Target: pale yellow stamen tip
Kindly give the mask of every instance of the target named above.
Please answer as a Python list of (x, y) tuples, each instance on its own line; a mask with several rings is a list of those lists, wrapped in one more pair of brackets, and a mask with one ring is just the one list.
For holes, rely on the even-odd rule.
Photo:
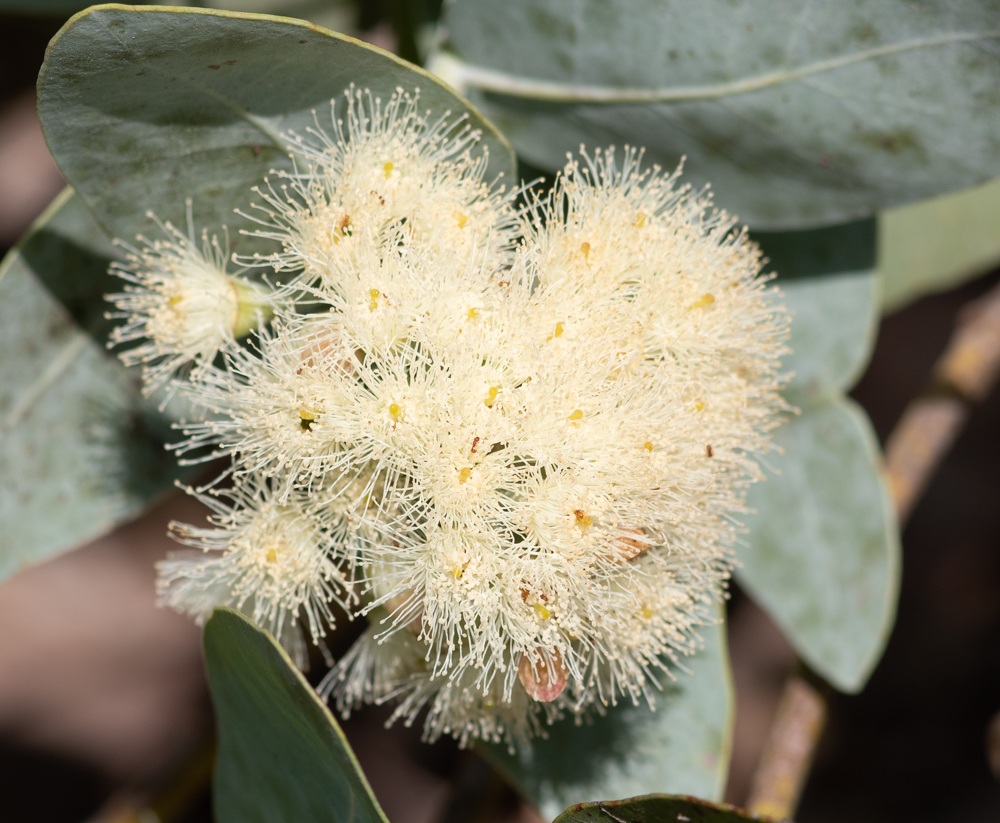
[(693, 407), (696, 412), (701, 412), (705, 407), (704, 401), (698, 401), (694, 402)]
[(182, 302), (183, 298), (178, 295), (174, 295), (176, 296), (171, 296), (168, 300), (169, 306), (177, 306)]
[(587, 242), (583, 242), (580, 247), (580, 249), (583, 254), (585, 258), (589, 260), (589, 256), (591, 249), (591, 245)]
[(654, 448), (653, 442), (649, 441), (645, 441), (643, 445), (643, 448), (648, 451), (652, 452)]
[(584, 413), (579, 409), (575, 409), (569, 416), (569, 420), (576, 422), (582, 420)]
[(643, 607), (642, 612), (641, 610), (641, 615), (644, 620), (649, 620), (655, 615), (652, 609), (648, 607)]
[(386, 179), (390, 179), (389, 178), (394, 168), (394, 164), (391, 162), (387, 162), (384, 166), (384, 174)]
[(396, 403), (391, 403), (388, 408), (389, 415), (395, 420), (398, 421), (401, 413), (401, 407)]
[(692, 309), (704, 308), (714, 303), (715, 299), (714, 295), (710, 293), (706, 293), (691, 305)]
[(468, 310), (467, 315), (467, 320), (474, 320), (479, 316), (479, 312), (477, 308), (473, 307)]
[(277, 562), (277, 554), (276, 549), (272, 548), (267, 551), (266, 556), (266, 560), (271, 563)]
[(646, 221), (647, 215), (641, 211), (637, 214), (634, 226), (639, 228), (643, 227)]
[(300, 418), (304, 421), (312, 421), (316, 420), (317, 415), (309, 411), (305, 410), (300, 410)]
[(459, 479), (460, 483), (466, 482), (471, 476), (472, 472), (471, 468), (465, 467), (459, 470)]
[(456, 580), (462, 577), (464, 570), (461, 566), (457, 566), (453, 568), (452, 573)]
[(456, 213), (456, 221), (459, 228), (464, 228), (467, 224), (469, 219), (467, 215), (462, 213)]
[(593, 525), (593, 517), (587, 514), (581, 509), (576, 509), (574, 513), (576, 524), (582, 528), (586, 529)]
[(498, 394), (499, 390), (497, 387), (490, 387), (487, 394), (486, 398), (484, 399), (484, 403), (488, 408), (492, 408), (492, 406)]
[(374, 312), (378, 307), (378, 301), (381, 296), (380, 290), (373, 288), (369, 292), (370, 304), (369, 309)]
[(546, 620), (550, 618), (552, 613), (547, 607), (539, 603), (532, 606), (535, 612), (541, 619)]

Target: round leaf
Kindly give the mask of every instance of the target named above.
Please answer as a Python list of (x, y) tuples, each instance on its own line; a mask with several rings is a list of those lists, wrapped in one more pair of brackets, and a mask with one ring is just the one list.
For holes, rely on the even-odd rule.
[(900, 541), (891, 499), (882, 476), (877, 441), (865, 413), (849, 400), (833, 399), (804, 407), (802, 415), (778, 429), (776, 443), (785, 453), (769, 458), (778, 474), (751, 488), (747, 503), (756, 513), (745, 518), (750, 531), (748, 545), (738, 553), (743, 566), (736, 573), (741, 586), (777, 621), (804, 661), (843, 692), (860, 691), (880, 658), (895, 618), (901, 561)]
[(872, 272), (856, 272), (827, 277), (780, 283), (784, 303), (793, 315), (789, 345), (792, 352), (782, 360), (782, 367), (793, 374), (785, 395), (792, 404), (813, 403), (821, 399), (839, 396), (854, 384), (868, 363), (874, 344), (878, 318), (877, 279)]
[(733, 696), (723, 625), (703, 629), (705, 649), (683, 663), (691, 672), (677, 671), (677, 680), (666, 685), (662, 694), (656, 694), (656, 711), (645, 706), (620, 705), (607, 710), (607, 714), (576, 726), (570, 719), (548, 728), (548, 738), (533, 741), (530, 749), (511, 756), (504, 747), (492, 745), (476, 747), (548, 819), (572, 803), (599, 797), (621, 798), (660, 789), (718, 799), (724, 790), (731, 748)]
[(997, 1), (961, 0), (944, 4), (867, 0), (851, 3), (803, 3), (798, 0), (520, 0), (457, 0), (445, 8), (449, 41), (461, 60), (435, 62), (457, 88), (469, 90), (529, 162), (548, 169), (557, 169), (582, 141), (591, 147), (628, 144), (647, 147), (647, 158), (672, 169), (684, 155), (688, 179), (698, 185), (710, 181), (722, 205), (756, 228), (784, 228), (838, 222), (990, 179), (1000, 171), (1000, 52)]
[(331, 131), (330, 102), (353, 84), (387, 100), (398, 86), (410, 92), (419, 87), (421, 105), (439, 116), (449, 111), (483, 132), (481, 144), (489, 153), (488, 179), (502, 173), (513, 183), (515, 163), (507, 141), (472, 107), (431, 75), (377, 48), (302, 21), (266, 16), (194, 9), (97, 6), (72, 18), (51, 43), (39, 80), (39, 113), (48, 144), (62, 171), (113, 236), (128, 238), (151, 229), (145, 211), (152, 209), (162, 219), (184, 225), (186, 198), (193, 198), (195, 225), (213, 230), (228, 224), (232, 246), (244, 252), (254, 244), (234, 230), (257, 225), (233, 212), (236, 207), (248, 210), (254, 187), (273, 169), (292, 169), (283, 135), (322, 125)]

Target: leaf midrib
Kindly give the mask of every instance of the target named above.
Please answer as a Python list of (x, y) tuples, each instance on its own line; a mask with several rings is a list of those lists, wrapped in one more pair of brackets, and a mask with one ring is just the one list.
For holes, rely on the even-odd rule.
[(978, 33), (958, 32), (893, 43), (792, 68), (773, 71), (736, 81), (707, 85), (654, 88), (618, 87), (548, 81), (487, 68), (456, 60), (453, 67), (464, 86), (513, 97), (552, 102), (598, 104), (646, 104), (710, 100), (750, 93), (832, 71), (865, 61), (916, 50), (954, 44), (1000, 39), (1000, 29)]

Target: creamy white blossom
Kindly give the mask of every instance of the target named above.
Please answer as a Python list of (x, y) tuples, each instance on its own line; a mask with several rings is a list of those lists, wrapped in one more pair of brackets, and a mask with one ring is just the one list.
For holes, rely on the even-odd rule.
[(674, 662), (698, 648), (698, 627), (711, 620), (729, 573), (747, 486), (762, 476), (757, 461), (786, 408), (779, 394), (788, 316), (761, 272), (760, 253), (730, 217), (672, 175), (640, 167), (641, 153), (598, 152), (569, 162), (547, 194), (524, 193), (522, 207), (484, 177), (485, 160), (474, 152), (476, 134), (460, 123), (419, 114), (418, 97), (399, 92), (386, 103), (351, 89), (345, 118), (292, 142), (304, 166), (260, 188), (262, 236), (281, 245), (274, 255), (244, 262), (271, 266), (285, 281), (274, 321), (246, 345), (220, 341), (223, 356), (191, 373), (183, 390), (206, 414), (180, 425), (187, 438), (175, 447), (191, 459), (201, 450), (230, 456), (231, 506), (205, 496), (215, 510), (215, 529), (177, 528), (176, 535), (207, 553), (169, 560), (160, 571), (164, 602), (201, 616), (220, 602), (236, 605), (276, 632), (302, 618), (316, 640), (339, 613), (368, 616), (370, 628), (323, 682), (343, 713), (364, 702), (397, 701), (396, 716), (410, 723), (427, 707), (426, 736), (515, 741), (530, 738), (559, 716), (597, 710), (623, 699), (653, 703)]
[(263, 287), (226, 272), (227, 252), (215, 237), (203, 231), (200, 244), (195, 240), (190, 201), (188, 207), (188, 234), (183, 234), (170, 223), (160, 223), (151, 212), (147, 216), (156, 221), (168, 239), (149, 240), (139, 235), (140, 249), (117, 240), (126, 250), (126, 261), (112, 263), (110, 271), (126, 281), (124, 291), (106, 296), (119, 311), (107, 314), (109, 318), (126, 320), (111, 332), (109, 346), (136, 341), (144, 341), (120, 353), (120, 358), (125, 365), (142, 364), (145, 388), (148, 392), (160, 386), (180, 369), (191, 364), (197, 367), (210, 364), (218, 352), (271, 316), (271, 299)]

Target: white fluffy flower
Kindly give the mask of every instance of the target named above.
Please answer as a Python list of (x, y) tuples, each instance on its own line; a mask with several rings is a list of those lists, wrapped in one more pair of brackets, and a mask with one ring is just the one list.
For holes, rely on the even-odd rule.
[(299, 497), (277, 500), (264, 481), (248, 486), (240, 486), (228, 493), (196, 494), (213, 512), (210, 529), (172, 522), (171, 531), (179, 542), (200, 549), (202, 553), (174, 553), (159, 565), (158, 593), (162, 602), (186, 612), (203, 622), (216, 606), (229, 606), (243, 611), (279, 638), (304, 621), (314, 642), (325, 635), (327, 625), (333, 623), (332, 604), (344, 609), (352, 598), (341, 569), (333, 562), (329, 546), (346, 542), (346, 528), (328, 528), (308, 512)]
[(427, 706), (426, 734), (513, 741), (531, 736), (557, 717), (629, 699), (651, 702), (672, 661), (698, 648), (697, 632), (724, 591), (747, 486), (761, 476), (756, 461), (785, 408), (779, 394), (787, 315), (760, 274), (760, 253), (709, 200), (656, 169), (641, 171), (637, 152), (627, 151), (619, 168), (611, 151), (568, 163), (548, 195), (529, 195), (524, 209), (482, 179), (485, 162), (473, 152), (475, 133), (419, 114), (416, 99), (400, 92), (386, 103), (351, 90), (345, 123), (335, 119), (332, 136), (318, 129), (295, 144), (310, 164), (264, 191), (265, 236), (282, 244), (268, 264), (290, 276), (274, 322), (247, 347), (223, 342), (224, 358), (193, 372), (186, 392), (207, 414), (186, 425), (181, 452), (208, 446), (231, 457), (235, 507), (216, 511), (217, 531), (180, 530), (181, 538), (215, 554), (171, 561), (161, 569), (164, 600), (199, 615), (216, 602), (236, 603), (276, 631), (302, 611), (315, 639), (334, 617), (326, 602), (369, 617), (372, 625), (324, 683), (345, 713), (359, 703), (398, 700), (396, 715), (410, 722)]
[(119, 309), (107, 317), (126, 321), (111, 332), (109, 347), (142, 339), (142, 344), (123, 351), (119, 356), (127, 366), (143, 364), (143, 378), (147, 392), (157, 388), (184, 366), (193, 363), (196, 367), (210, 364), (220, 349), (249, 332), (271, 316), (272, 308), (268, 293), (260, 286), (226, 272), (226, 252), (215, 237), (203, 232), (200, 247), (195, 238), (189, 201), (188, 206), (188, 234), (184, 235), (169, 223), (159, 225), (170, 239), (150, 241), (140, 236), (141, 249), (117, 242), (128, 250), (126, 263), (112, 263), (111, 272), (128, 282), (123, 292), (106, 296)]

